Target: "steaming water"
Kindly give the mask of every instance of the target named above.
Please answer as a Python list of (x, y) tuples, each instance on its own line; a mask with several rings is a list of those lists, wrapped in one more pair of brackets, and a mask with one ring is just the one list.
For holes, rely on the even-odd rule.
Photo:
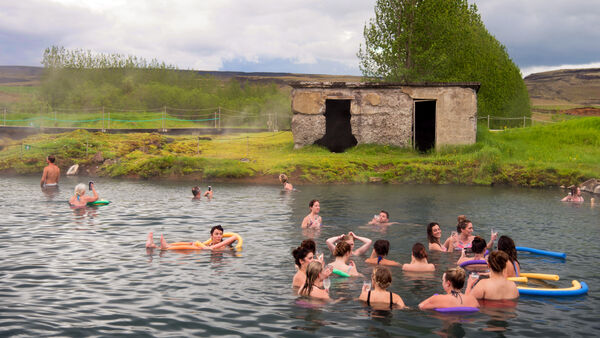
[[(71, 210), (66, 203), (77, 180), (64, 178), (56, 194), (39, 192), (38, 178), (0, 178), (1, 243), (0, 335), (108, 336), (119, 335), (154, 336), (227, 335), (306, 336), (414, 336), (448, 334), (452, 336), (497, 335), (521, 336), (588, 335), (599, 332), (598, 315), (600, 300), (597, 292), (600, 281), (596, 266), (600, 258), (600, 208), (588, 205), (575, 206), (558, 202), (563, 191), (476, 187), (387, 185), (379, 186), (301, 186), (299, 191), (289, 194), (281, 193), (278, 186), (214, 185), (215, 197), (212, 201), (191, 202), (190, 183), (102, 180), (96, 182), (101, 197), (112, 201), (112, 205), (78, 212)], [(290, 291), (291, 280), (295, 270), (290, 252), (305, 236), (299, 226), (311, 198), (320, 198), (325, 226), (316, 236), (319, 251), (326, 252), (325, 239), (349, 230), (373, 239), (386, 238), (391, 242), (390, 258), (402, 262), (409, 262), (412, 243), (426, 242), (425, 225), (434, 220), (442, 224), (444, 239), (450, 234), (458, 214), (467, 214), (474, 223), (476, 233), (489, 238), (490, 228), (515, 238), (517, 245), (567, 252), (566, 260), (523, 254), (519, 256), (524, 271), (560, 274), (561, 280), (553, 285), (569, 286), (572, 279), (586, 280), (590, 287), (589, 295), (569, 298), (521, 297), (516, 308), (485, 308), (482, 312), (470, 315), (450, 316), (415, 310), (417, 304), (434, 293), (442, 292), (440, 280), (442, 271), (458, 258), (447, 254), (431, 254), (429, 259), (439, 267), (434, 274), (412, 275), (394, 269), (391, 290), (401, 295), (411, 310), (377, 311), (355, 301), (362, 283), (361, 278), (333, 280), (331, 292), (333, 298), (345, 297), (338, 304), (316, 304), (300, 300)], [(239, 255), (232, 252), (210, 253), (147, 252), (144, 246), (147, 232), (163, 233), (169, 241), (208, 239), (209, 228), (216, 223), (244, 237), (244, 249)], [(400, 223), (384, 229), (364, 225), (382, 207), (390, 212), (392, 220)], [(361, 259), (356, 259), (360, 271), (368, 275), (369, 269)]]

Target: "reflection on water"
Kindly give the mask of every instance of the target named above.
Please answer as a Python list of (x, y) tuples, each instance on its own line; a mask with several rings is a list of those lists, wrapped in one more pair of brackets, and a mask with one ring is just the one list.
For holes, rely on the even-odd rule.
[[(572, 298), (522, 297), (514, 304), (485, 303), (480, 313), (451, 315), (415, 309), (420, 302), (435, 293), (442, 293), (441, 274), (458, 260), (460, 253), (429, 252), (429, 260), (438, 269), (433, 273), (415, 274), (392, 268), (392, 284), (389, 289), (402, 297), (409, 310), (371, 308), (357, 301), (363, 278), (332, 278), (331, 295), (338, 303), (325, 303), (297, 297), (291, 288), (294, 266), (291, 251), (306, 237), (314, 238), (327, 263), (333, 260), (325, 243), (326, 238), (353, 231), (372, 240), (387, 239), (391, 244), (389, 259), (403, 263), (410, 262), (411, 247), (416, 242), (426, 243), (426, 224), (435, 220), (441, 224), (444, 239), (454, 230), (457, 214), (466, 214), (474, 223), (475, 232), (488, 238), (491, 228), (514, 238), (517, 245), (566, 252), (566, 260), (523, 254), (519, 256), (523, 272), (559, 273), (559, 282), (537, 281), (532, 285), (552, 287), (568, 287), (572, 279), (584, 280), (593, 288), (600, 283), (600, 278), (589, 265), (600, 258), (600, 246), (590, 244), (590, 239), (600, 238), (600, 208), (585, 204), (576, 207), (558, 202), (563, 191), (479, 187), (374, 185), (304, 186), (298, 191), (282, 193), (279, 186), (257, 186), (213, 183), (214, 195), (212, 200), (191, 201), (189, 183), (116, 180), (98, 180), (95, 185), (101, 198), (111, 200), (111, 205), (91, 208), (71, 209), (66, 203), (76, 183), (88, 179), (67, 177), (61, 181), (61, 189), (22, 193), (40, 185), (37, 178), (0, 178), (1, 250), (0, 272), (2, 279), (0, 317), (0, 331), (6, 335), (108, 336), (125, 334), (145, 336), (246, 335), (393, 336), (474, 336), (488, 333), (514, 336), (579, 335), (594, 333), (600, 301), (597, 293)], [(174, 240), (204, 241), (209, 238), (210, 227), (220, 223), (227, 232), (236, 232), (244, 238), (244, 251), (204, 251), (176, 252), (145, 249), (146, 234), (150, 231)], [(300, 230), (301, 219), (308, 213), (308, 201), (320, 199), (324, 227), (317, 230)], [(387, 226), (366, 225), (380, 209), (388, 211), (394, 224)], [(371, 250), (363, 257), (354, 257), (359, 272), (368, 276), (372, 267), (363, 262)]]

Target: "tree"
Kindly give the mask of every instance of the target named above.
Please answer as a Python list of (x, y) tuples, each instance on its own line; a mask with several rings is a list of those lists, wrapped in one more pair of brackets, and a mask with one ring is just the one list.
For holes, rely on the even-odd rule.
[(364, 30), (365, 44), (359, 48), (360, 68), (366, 79), (377, 81), (422, 82), (480, 82), (481, 86), (478, 97), (478, 109), (480, 114), (499, 116), (517, 116), (530, 115), (529, 100), (528, 93), (518, 67), (513, 63), (505, 49), (486, 29), (478, 13), (476, 5), (469, 5), (467, 0), (378, 0), (375, 7), (375, 17), (366, 24)]

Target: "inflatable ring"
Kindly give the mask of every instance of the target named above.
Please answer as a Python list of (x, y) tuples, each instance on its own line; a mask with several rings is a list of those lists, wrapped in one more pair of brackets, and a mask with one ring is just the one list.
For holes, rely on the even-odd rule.
[(589, 289), (588, 285), (584, 282), (580, 282), (576, 280), (572, 280), (572, 287), (566, 288), (539, 288), (521, 287), (517, 287), (520, 295), (548, 296), (575, 296), (582, 295), (587, 293)]
[(470, 261), (466, 261), (460, 264), (460, 267), (463, 268), (470, 265), (486, 265), (489, 263), (485, 260), (468, 260)]
[(520, 277), (508, 277), (507, 279), (514, 282), (527, 283), (528, 283), (528, 277), (522, 276), (518, 276)]
[(516, 249), (518, 251), (523, 251), (541, 255), (543, 255), (558, 258), (566, 259), (566, 253), (557, 252), (549, 251), (542, 250), (525, 247), (521, 247), (517, 246)]
[[(235, 247), (234, 247), (237, 251), (241, 251), (242, 250), (243, 240), (241, 236), (239, 234), (231, 232), (225, 232), (227, 233), (223, 233), (222, 237), (225, 238), (233, 237), (237, 237), (237, 243)], [(207, 246), (211, 245), (212, 241), (212, 239), (208, 239), (202, 243), (203, 245)]]
[(96, 206), (107, 205), (111, 203), (110, 201), (102, 200), (96, 200), (98, 201), (88, 202), (87, 201), (86, 206)]
[(520, 276), (529, 278), (533, 279), (546, 280), (558, 281), (560, 279), (558, 275), (551, 274), (531, 273), (520, 273)]
[(334, 273), (342, 277), (350, 277), (350, 274), (349, 274), (338, 269), (334, 269), (333, 268), (332, 273)]
[(461, 312), (465, 313), (472, 312), (478, 312), (480, 308), (474, 307), (450, 307), (446, 308), (435, 308), (434, 310), (438, 312), (445, 313), (452, 313)]

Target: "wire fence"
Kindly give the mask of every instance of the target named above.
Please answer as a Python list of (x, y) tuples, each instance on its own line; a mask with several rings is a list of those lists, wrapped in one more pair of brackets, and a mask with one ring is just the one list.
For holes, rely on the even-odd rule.
[(532, 118), (527, 116), (519, 117), (497, 117), (488, 115), (486, 116), (480, 116), (477, 118), (479, 123), (480, 122), (486, 123), (489, 130), (501, 130), (509, 128), (514, 128), (532, 126), (538, 124), (555, 123), (555, 121), (549, 121), (538, 119)]
[(66, 108), (37, 113), (26, 113), (11, 111), (7, 108), (2, 108), (2, 126), (78, 128), (87, 129), (100, 129), (104, 130), (117, 129), (154, 129), (165, 130), (179, 128), (262, 128), (274, 131), (289, 128), (290, 120), (289, 113), (284, 112), (270, 113), (250, 113), (221, 107), (189, 109), (177, 108), (165, 106), (159, 108), (141, 109), (133, 109), (110, 107), (96, 107), (76, 109)]

